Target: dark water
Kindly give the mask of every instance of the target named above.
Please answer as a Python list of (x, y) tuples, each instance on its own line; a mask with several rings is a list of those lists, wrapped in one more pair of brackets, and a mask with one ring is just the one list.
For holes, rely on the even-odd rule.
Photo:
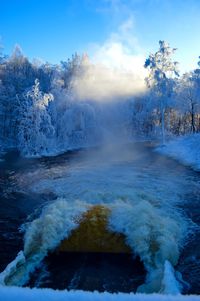
[(120, 254), (98, 253), (61, 253), (59, 254), (50, 254), (44, 261), (41, 267), (33, 274), (29, 283), (29, 286), (34, 287), (38, 287), (58, 289), (79, 289), (89, 291), (93, 291), (97, 290), (101, 292), (105, 291), (112, 292), (127, 292), (136, 291), (138, 286), (144, 283), (145, 279), (145, 271), (143, 265), (138, 258), (133, 259), (132, 254)]
[[(145, 198), (154, 199), (166, 207), (171, 202), (196, 224), (200, 226), (200, 174), (193, 170), (154, 152), (151, 145), (135, 144), (128, 147), (119, 148), (117, 154), (111, 149), (101, 152), (97, 150), (73, 152), (50, 158), (24, 160), (19, 157), (17, 153), (11, 152), (5, 156), (4, 161), (0, 163), (0, 270), (4, 269), (8, 263), (12, 261), (23, 247), (23, 234), (18, 230), (23, 223), (38, 216), (43, 206), (57, 197), (66, 196), (70, 199), (80, 198), (91, 201), (97, 202), (102, 199), (109, 202), (118, 197), (127, 198), (131, 197), (141, 199)], [(135, 291), (136, 287), (144, 282), (145, 272), (142, 264), (138, 259), (134, 260), (128, 255), (119, 254), (114, 256), (107, 254), (78, 254), (50, 254), (43, 263), (42, 267), (35, 272), (30, 281), (29, 286), (60, 288), (72, 288), (89, 290), (128, 291)], [(184, 280), (189, 283), (189, 287), (185, 286), (184, 293), (195, 294), (200, 294), (200, 233), (198, 230), (188, 236), (187, 243), (181, 253), (178, 265), (175, 269), (181, 272)]]

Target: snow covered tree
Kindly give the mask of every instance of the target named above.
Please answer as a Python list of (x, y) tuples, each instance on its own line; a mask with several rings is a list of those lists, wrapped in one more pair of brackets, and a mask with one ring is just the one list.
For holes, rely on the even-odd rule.
[[(177, 103), (179, 112), (184, 113), (185, 115), (185, 122), (189, 123), (189, 131), (193, 133), (194, 133), (200, 130), (200, 121), (199, 117), (200, 109), (200, 70), (199, 68), (187, 73), (182, 76), (179, 82), (179, 84), (177, 90)], [(200, 65), (200, 63), (197, 64)]]
[(61, 61), (61, 78), (63, 82), (63, 88), (67, 90), (68, 91), (72, 88), (72, 84), (74, 77), (76, 77), (79, 72), (80, 72), (82, 61), (82, 57), (76, 53), (73, 56), (72, 54), (72, 58), (67, 60), (68, 61)]
[(24, 95), (25, 99), (21, 108), (22, 111), (21, 114), (22, 117), (20, 121), (19, 134), (19, 149), (23, 155), (35, 156), (45, 154), (53, 147), (54, 128), (52, 125), (50, 116), (48, 110), (49, 103), (53, 100), (53, 94), (45, 94), (40, 91), (39, 86), (39, 82), (36, 78), (35, 85)]
[(178, 69), (177, 67), (178, 63), (172, 60), (172, 56), (176, 50), (175, 48), (171, 48), (167, 42), (163, 41), (159, 41), (159, 50), (154, 54), (150, 54), (145, 63), (144, 67), (149, 70), (149, 74), (146, 80), (147, 85), (153, 92), (154, 96), (158, 100), (159, 104), (159, 109), (161, 117), (162, 139), (162, 143), (165, 144), (165, 115), (166, 111), (167, 103), (172, 96), (174, 83), (174, 78), (179, 77)]
[(0, 77), (2, 88), (1, 102), (4, 116), (2, 120), (3, 124), (2, 131), (2, 137), (6, 144), (12, 144), (12, 146), (16, 146), (17, 129), (18, 125), (19, 118), (19, 108), (23, 99), (22, 95), (26, 89), (33, 85), (34, 81), (33, 73), (33, 69), (31, 64), (28, 60), (23, 54), (19, 46), (16, 46), (11, 56), (11, 57), (4, 58), (1, 62), (0, 67)]

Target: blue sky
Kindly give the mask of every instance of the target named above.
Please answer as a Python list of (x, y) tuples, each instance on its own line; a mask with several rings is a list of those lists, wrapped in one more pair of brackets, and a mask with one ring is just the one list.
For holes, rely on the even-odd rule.
[[(119, 43), (126, 44), (130, 52), (147, 56), (149, 52), (153, 52), (157, 50), (159, 40), (167, 40), (172, 47), (178, 48), (176, 58), (179, 62), (182, 70), (188, 70), (195, 67), (200, 53), (200, 0), (0, 0), (0, 34), (5, 53), (10, 53), (13, 47), (16, 43), (20, 45), (27, 56), (31, 58), (35, 57), (55, 63), (68, 58), (75, 52), (88, 52), (93, 56), (94, 49), (103, 47), (108, 40), (112, 40), (113, 36), (117, 33), (118, 39), (123, 35)], [(125, 25), (121, 31), (121, 29), (124, 23)]]

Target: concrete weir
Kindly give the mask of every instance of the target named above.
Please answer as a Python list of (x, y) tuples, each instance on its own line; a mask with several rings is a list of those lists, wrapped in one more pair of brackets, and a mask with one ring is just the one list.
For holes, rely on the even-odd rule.
[(95, 205), (89, 209), (86, 213), (84, 213), (80, 219), (78, 228), (72, 231), (70, 237), (62, 241), (56, 252), (80, 252), (113, 253), (131, 253), (130, 247), (126, 244), (125, 240), (125, 236), (119, 233), (112, 232), (108, 226), (108, 221), (110, 213), (110, 209), (105, 206), (101, 205)]

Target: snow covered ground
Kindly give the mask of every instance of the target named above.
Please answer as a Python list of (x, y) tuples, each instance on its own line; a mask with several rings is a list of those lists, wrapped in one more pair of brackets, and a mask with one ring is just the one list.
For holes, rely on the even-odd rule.
[(195, 170), (200, 170), (200, 134), (192, 134), (186, 136), (180, 137), (169, 142), (164, 146), (162, 146), (156, 149), (156, 151), (171, 157), (178, 160), (179, 161), (184, 164), (192, 166)]
[(49, 289), (34, 289), (14, 287), (0, 287), (0, 301), (10, 301), (14, 300), (27, 301), (27, 300), (31, 301), (35, 300), (46, 301), (46, 300), (51, 301), (85, 301), (139, 301), (185, 301), (183, 300), (190, 301), (195, 301), (200, 300), (200, 296), (196, 296), (192, 295), (188, 296), (178, 295), (174, 296), (170, 295), (165, 295), (153, 294), (149, 295), (141, 294), (127, 294), (123, 293), (113, 294), (107, 292), (101, 293), (96, 292), (72, 291), (66, 291), (68, 290), (61, 291)]

